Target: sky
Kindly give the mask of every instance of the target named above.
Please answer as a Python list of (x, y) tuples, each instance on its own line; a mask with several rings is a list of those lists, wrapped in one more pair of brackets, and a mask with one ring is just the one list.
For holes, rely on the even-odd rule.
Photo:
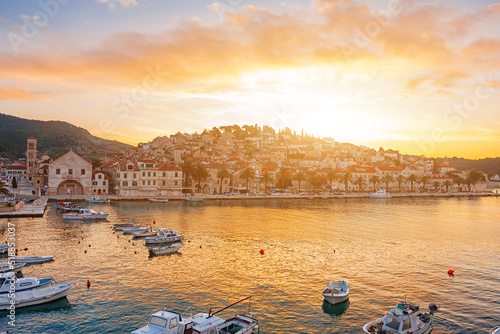
[(483, 158), (500, 156), (500, 4), (492, 1), (437, 1), (397, 0), (390, 1), (314, 0), (277, 1), (211, 0), (25, 0), (0, 2), (0, 112), (26, 118), (45, 120), (62, 120), (87, 129), (94, 135), (135, 145), (160, 136), (183, 132), (200, 132), (213, 126), (255, 124), (283, 128), (361, 145), (398, 149), (403, 153), (439, 157)]

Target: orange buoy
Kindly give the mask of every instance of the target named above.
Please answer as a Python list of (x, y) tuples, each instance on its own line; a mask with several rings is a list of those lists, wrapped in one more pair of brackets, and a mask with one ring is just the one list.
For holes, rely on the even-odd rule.
[(84, 253), (87, 253), (87, 250), (84, 250)]
[(452, 269), (448, 270), (447, 274), (448, 273), (450, 275), (454, 275), (454, 270), (450, 270)]
[(156, 221), (154, 219), (153, 224), (156, 224)]
[(87, 279), (87, 288), (89, 289), (91, 285), (90, 281)]
[(129, 243), (132, 241), (128, 240)]
[(262, 248), (260, 251), (261, 256), (262, 255), (264, 254), (264, 250)]
[(83, 240), (84, 238), (85, 237), (80, 238)]
[(80, 241), (78, 241), (78, 244), (80, 244)]
[(91, 247), (91, 244), (89, 244), (89, 247)]
[(132, 243), (132, 246), (135, 246), (135, 243)]
[(121, 236), (117, 235), (117, 239), (118, 238)]

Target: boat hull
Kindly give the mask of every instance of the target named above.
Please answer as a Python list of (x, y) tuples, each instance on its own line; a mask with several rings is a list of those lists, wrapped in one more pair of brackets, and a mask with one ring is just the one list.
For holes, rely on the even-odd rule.
[[(431, 333), (433, 329), (432, 326), (432, 320), (428, 321), (430, 322), (424, 324), (421, 328), (414, 331), (413, 330), (413, 334), (427, 334)], [(374, 331), (369, 331), (370, 327), (376, 325), (377, 323), (384, 322), (385, 320), (385, 316), (379, 319), (368, 323), (363, 326), (363, 331), (368, 334), (376, 334), (380, 332)], [(399, 333), (399, 331), (394, 331), (394, 333)]]
[[(172, 237), (167, 237), (159, 239), (150, 239), (146, 238), (146, 241), (145, 239), (146, 244), (161, 244), (179, 241), (182, 239), (183, 235), (178, 235), (180, 236)], [(151, 237), (154, 238), (156, 237)]]
[(109, 213), (102, 213), (104, 214), (91, 215), (71, 214), (63, 214), (63, 219), (66, 220), (106, 220), (109, 215)]
[(342, 303), (343, 302), (349, 299), (349, 297), (348, 295), (342, 296), (336, 296), (334, 297), (323, 294), (324, 299), (329, 303), (333, 305), (334, 304)]
[(124, 229), (122, 230), (123, 234), (132, 234), (140, 232), (144, 232), (148, 231), (148, 228), (137, 228), (135, 229)]
[[(24, 307), (42, 304), (66, 297), (70, 290), (76, 282), (70, 283), (65, 283), (54, 286), (51, 292), (50, 288), (37, 289), (37, 290), (21, 292), (16, 294), (14, 298), (15, 302), (14, 304), (16, 308)], [(0, 311), (7, 310), (11, 305), (11, 300), (8, 295), (6, 296), (0, 296)]]

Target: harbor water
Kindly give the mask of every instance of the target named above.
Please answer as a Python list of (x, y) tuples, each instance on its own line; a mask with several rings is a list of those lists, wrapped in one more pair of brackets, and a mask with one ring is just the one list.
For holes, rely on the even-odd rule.
[[(8, 222), (15, 224), (16, 244), (21, 256), (55, 255), (54, 262), (24, 267), (23, 277), (54, 277), (58, 283), (80, 280), (66, 298), (46, 305), (16, 309), (15, 327), (9, 326), (6, 312), (0, 313), (0, 329), (16, 333), (128, 333), (146, 324), (151, 313), (165, 308), (186, 315), (218, 309), (251, 295), (251, 303), (243, 303), (222, 312), (221, 317), (249, 311), (260, 321), (261, 333), (362, 333), (362, 324), (380, 317), (402, 300), (418, 304), (426, 312), (431, 302), (441, 307), (433, 317), (434, 333), (486, 333), (500, 323), (500, 198), (395, 198), (387, 200), (353, 199), (282, 199), (155, 203), (145, 202), (116, 202), (91, 205), (95, 210), (112, 212), (107, 221), (95, 222), (64, 221), (52, 202), (43, 218), (1, 219), (0, 227), (5, 233)], [(166, 227), (176, 232), (185, 234), (184, 245), (177, 254), (150, 258), (143, 240), (113, 232), (112, 223), (135, 222), (154, 227)], [(348, 302), (335, 307), (323, 302), (322, 291), (331, 280), (344, 279), (350, 283), (351, 294)], [(454, 270), (454, 277), (447, 274), (449, 269)], [(87, 278), (92, 283), (89, 290), (86, 285)]]

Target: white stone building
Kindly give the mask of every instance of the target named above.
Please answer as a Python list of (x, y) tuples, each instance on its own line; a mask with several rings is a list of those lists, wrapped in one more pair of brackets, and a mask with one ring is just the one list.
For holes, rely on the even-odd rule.
[(92, 165), (73, 151), (70, 151), (57, 159), (49, 163), (48, 182), (48, 195), (92, 195)]

